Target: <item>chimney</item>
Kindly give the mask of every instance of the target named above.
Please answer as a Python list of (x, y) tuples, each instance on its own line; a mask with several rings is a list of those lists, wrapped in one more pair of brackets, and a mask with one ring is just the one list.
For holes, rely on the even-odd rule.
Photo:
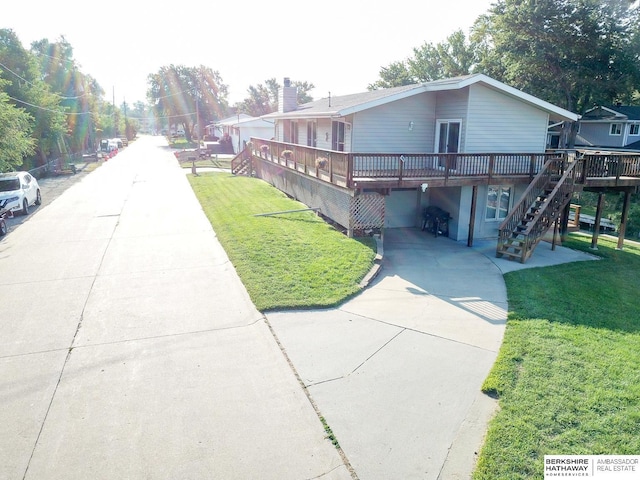
[(284, 113), (297, 110), (297, 87), (291, 85), (290, 77), (284, 77), (284, 86), (280, 89), (279, 93), (278, 102), (278, 113)]

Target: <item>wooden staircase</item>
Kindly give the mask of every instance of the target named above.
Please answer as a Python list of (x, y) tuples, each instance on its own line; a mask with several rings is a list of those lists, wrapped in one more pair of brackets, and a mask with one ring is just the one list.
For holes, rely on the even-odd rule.
[(567, 162), (564, 158), (550, 159), (531, 183), (523, 195), (499, 227), (499, 237), (496, 252), (496, 257), (506, 257), (513, 260), (518, 259), (522, 264), (531, 256), (535, 248), (559, 217), (562, 211), (571, 200), (575, 181), (575, 170), (576, 162)]
[(236, 175), (253, 176), (253, 166), (251, 154), (251, 151), (249, 147), (246, 147), (234, 157), (231, 162), (231, 170), (232, 174)]

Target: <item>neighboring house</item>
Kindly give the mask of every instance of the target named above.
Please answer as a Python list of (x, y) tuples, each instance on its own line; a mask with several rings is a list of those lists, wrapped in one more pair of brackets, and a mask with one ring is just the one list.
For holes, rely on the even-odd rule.
[(585, 112), (579, 123), (579, 128), (576, 140), (576, 146), (632, 150), (640, 150), (640, 106), (627, 106), (617, 105), (615, 106), (597, 106)]
[(240, 114), (220, 120), (214, 124), (206, 126), (206, 133), (208, 136), (222, 138), (228, 135), (231, 140), (231, 143), (236, 153), (242, 150), (252, 137), (267, 138), (272, 138), (274, 131), (274, 122), (265, 119), (244, 114)]
[[(513, 88), (482, 74), (461, 77), (324, 99), (297, 106), (295, 99), (295, 87), (284, 88), (279, 111), (262, 117), (275, 122), (275, 138), (279, 141), (337, 151), (379, 153), (545, 153), (549, 122), (578, 121), (577, 115)], [(450, 213), (454, 220), (449, 236), (459, 240), (468, 236), (468, 222), (472, 185), (429, 189), (425, 192), (407, 188), (391, 189), (385, 197), (385, 228), (416, 226), (420, 220), (416, 215), (416, 204), (436, 204)], [(480, 238), (495, 238), (499, 226), (507, 211), (527, 185), (497, 184), (483, 186), (479, 195), (483, 204), (477, 210), (476, 236)], [(493, 208), (496, 197), (501, 198), (507, 208)]]

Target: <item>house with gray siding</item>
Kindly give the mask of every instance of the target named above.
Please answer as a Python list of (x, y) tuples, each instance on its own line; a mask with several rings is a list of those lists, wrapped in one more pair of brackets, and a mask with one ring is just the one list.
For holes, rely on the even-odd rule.
[[(288, 86), (286, 79), (282, 98), (290, 98), (289, 103), (283, 102), (278, 111), (262, 117), (275, 123), (275, 141), (285, 143), (354, 154), (353, 164), (355, 169), (369, 170), (377, 168), (378, 156), (386, 154), (420, 154), (427, 152), (438, 154), (483, 154), (518, 153), (526, 156), (526, 169), (532, 154), (545, 154), (549, 123), (578, 121), (577, 115), (481, 74), (467, 76), (323, 99), (300, 105), (291, 100), (295, 95), (295, 87)], [(378, 183), (363, 180), (357, 194), (373, 193), (384, 197), (384, 228), (421, 226), (423, 208), (434, 204), (451, 214), (448, 236), (461, 241), (469, 236), (472, 199), (476, 198), (474, 228), (475, 238), (495, 238), (500, 224), (529, 182), (498, 182), (473, 186), (472, 182), (455, 184), (439, 185), (435, 182), (399, 183), (387, 188)], [(380, 168), (396, 168), (404, 161), (401, 155)], [(489, 163), (489, 156), (475, 159), (480, 163)], [(435, 168), (445, 168), (436, 160), (430, 160)], [(539, 156), (537, 169), (543, 160)], [(312, 205), (316, 200), (305, 200)]]
[(611, 149), (640, 150), (640, 106), (628, 106), (616, 105), (614, 106), (597, 106), (585, 112), (579, 123), (579, 128), (576, 140), (576, 146), (601, 149), (606, 148)]

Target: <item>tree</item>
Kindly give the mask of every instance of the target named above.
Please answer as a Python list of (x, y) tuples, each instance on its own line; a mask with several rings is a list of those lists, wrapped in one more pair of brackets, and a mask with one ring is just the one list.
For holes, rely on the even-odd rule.
[(489, 75), (571, 111), (582, 113), (595, 104), (610, 104), (618, 101), (629, 102), (640, 81), (638, 34), (639, 7), (630, 0), (498, 0), (487, 14), (476, 22), (472, 37), (483, 53), (479, 68)]
[(0, 29), (0, 77), (6, 80), (2, 88), (13, 105), (29, 113), (31, 124), (29, 130), (36, 140), (35, 151), (39, 159), (39, 164), (44, 164), (49, 153), (58, 148), (62, 136), (66, 131), (65, 116), (58, 97), (51, 92), (48, 86), (41, 78), (41, 74), (38, 63), (32, 54), (24, 48), (15, 33), (9, 29)]
[(46, 38), (32, 43), (31, 50), (39, 61), (42, 79), (49, 87), (50, 91), (56, 95), (66, 114), (67, 133), (65, 137), (66, 142), (72, 152), (82, 152), (95, 146), (97, 144), (95, 118), (100, 107), (100, 98), (104, 95), (104, 91), (93, 78), (82, 73), (79, 69), (73, 57), (73, 47), (62, 37), (57, 41), (51, 44)]
[(457, 30), (444, 41), (436, 44), (430, 43), (425, 43), (420, 47), (413, 50), (414, 56), (403, 61), (394, 62), (380, 70), (380, 80), (370, 85), (368, 89), (386, 88), (425, 82), (471, 74), (478, 61), (477, 47), (473, 42), (469, 41), (461, 30)]
[(149, 74), (148, 79), (149, 88), (147, 95), (153, 106), (157, 117), (165, 118), (170, 125), (183, 125), (187, 139), (191, 141), (193, 128), (197, 121), (197, 117), (200, 117), (199, 133), (202, 133), (202, 124), (219, 119), (226, 114), (227, 106), (228, 87), (224, 85), (218, 72), (204, 66), (192, 67), (170, 65), (162, 67), (156, 74)]
[(368, 90), (372, 90), (414, 84), (419, 81), (412, 74), (408, 65), (408, 60), (393, 62), (386, 67), (382, 67), (379, 73), (380, 79), (368, 86)]
[[(247, 91), (250, 96), (233, 106), (237, 111), (246, 113), (255, 117), (257, 117), (277, 111), (278, 107), (278, 99), (281, 86), (274, 77), (265, 81), (265, 84), (259, 84), (256, 86), (251, 85)], [(291, 85), (297, 87), (297, 104), (309, 103), (313, 98), (309, 95), (309, 91), (315, 88), (313, 84), (306, 81), (292, 81)]]
[[(32, 118), (22, 109), (17, 108), (11, 104), (9, 97), (6, 93), (0, 92), (0, 172), (12, 171), (21, 166), (25, 157), (33, 153), (35, 141), (31, 136)], [(0, 90), (6, 82), (0, 81)]]

